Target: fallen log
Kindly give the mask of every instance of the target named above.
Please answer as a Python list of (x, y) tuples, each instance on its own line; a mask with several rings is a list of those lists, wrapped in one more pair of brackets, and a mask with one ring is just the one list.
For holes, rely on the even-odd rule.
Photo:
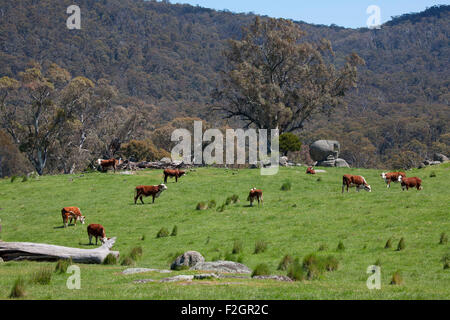
[(83, 249), (44, 244), (37, 243), (15, 242), (4, 242), (0, 241), (0, 257), (5, 261), (19, 261), (23, 260), (40, 261), (56, 261), (60, 259), (72, 259), (72, 262), (90, 264), (101, 264), (108, 255), (108, 254), (112, 254), (117, 258), (119, 258), (119, 251), (110, 251), (116, 240), (116, 236), (108, 240), (100, 247), (93, 249)]

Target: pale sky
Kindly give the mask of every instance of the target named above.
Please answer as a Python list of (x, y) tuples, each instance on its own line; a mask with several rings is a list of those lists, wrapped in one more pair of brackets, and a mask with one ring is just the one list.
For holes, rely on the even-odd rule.
[(395, 16), (407, 13), (424, 11), (427, 7), (442, 4), (450, 5), (449, 0), (364, 0), (304, 0), (170, 0), (171, 3), (185, 3), (218, 10), (222, 10), (226, 9), (232, 12), (239, 13), (244, 13), (253, 12), (260, 15), (266, 15), (271, 17), (292, 19), (298, 21), (304, 21), (309, 23), (329, 25), (333, 23), (339, 26), (355, 28), (362, 27), (367, 27), (367, 21), (370, 15), (366, 13), (368, 7), (372, 5), (377, 5), (381, 11), (381, 23), (391, 20), (391, 16)]

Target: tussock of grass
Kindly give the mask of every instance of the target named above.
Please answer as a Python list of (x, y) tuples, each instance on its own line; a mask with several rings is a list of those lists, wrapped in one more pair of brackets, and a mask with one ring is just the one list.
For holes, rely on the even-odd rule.
[(378, 258), (374, 264), (376, 266), (381, 267), (381, 260), (379, 259)]
[(342, 241), (341, 240), (338, 244), (337, 249), (337, 251), (345, 251), (345, 247)]
[(392, 238), (389, 238), (386, 243), (384, 248), (387, 249), (392, 248)]
[(129, 256), (134, 260), (137, 261), (142, 257), (143, 251), (142, 247), (134, 247), (130, 252)]
[(329, 256), (325, 258), (324, 263), (326, 271), (335, 271), (337, 270), (339, 266), (339, 262), (338, 261), (335, 257), (331, 256)]
[(397, 248), (396, 252), (397, 251), (401, 251), (404, 250), (406, 246), (404, 238), (402, 237), (399, 242)]
[(107, 255), (103, 262), (104, 265), (116, 265), (117, 263), (117, 257), (111, 253)]
[(440, 235), (440, 239), (439, 244), (444, 245), (442, 244), (447, 244), (448, 242), (448, 237), (446, 233), (444, 232)]
[(298, 259), (295, 259), (293, 263), (290, 264), (287, 274), (288, 277), (294, 281), (303, 281), (305, 278), (304, 270)]
[(61, 259), (57, 261), (54, 272), (59, 274), (66, 273), (69, 266), (73, 264), (72, 260), (70, 259)]
[(445, 255), (444, 256), (442, 259), (443, 265), (443, 269), (446, 270), (450, 269), (450, 253)]
[(238, 254), (242, 252), (243, 250), (243, 242), (240, 240), (235, 240), (233, 246), (232, 253), (234, 254)]
[(12, 183), (16, 182), (15, 181), (18, 177), (16, 175), (12, 175), (14, 176), (11, 176), (10, 182)]
[(281, 190), (284, 191), (290, 191), (292, 187), (292, 183), (289, 181), (287, 181), (283, 183), (281, 187)]
[(136, 261), (132, 259), (133, 258), (129, 256), (125, 256), (122, 261), (121, 264), (123, 266), (134, 266), (136, 263)]
[(403, 283), (403, 279), (401, 275), (400, 271), (396, 271), (393, 275), (390, 283), (392, 285), (402, 285)]
[(281, 261), (280, 262), (277, 269), (278, 270), (286, 271), (294, 261), (294, 259), (289, 255), (285, 255)]
[(260, 240), (255, 243), (255, 247), (254, 254), (257, 254), (262, 253), (266, 251), (268, 246), (267, 242), (264, 241), (264, 240)]
[(270, 270), (267, 264), (263, 263), (262, 264), (258, 264), (255, 268), (252, 273), (252, 277), (258, 276), (269, 275), (270, 275)]
[(216, 201), (214, 200), (210, 200), (208, 203), (208, 208), (212, 209), (216, 208)]
[(319, 249), (318, 247), (318, 251), (324, 251), (328, 250), (328, 246), (325, 244), (320, 244)]
[(26, 295), (25, 288), (25, 284), (22, 278), (20, 277), (18, 277), (14, 283), (10, 293), (9, 298), (14, 299), (23, 297)]
[(167, 228), (163, 227), (164, 228), (161, 228), (158, 232), (156, 236), (156, 238), (161, 238), (170, 236), (169, 235), (169, 230), (168, 232)]
[(49, 285), (51, 282), (53, 271), (51, 267), (42, 267), (42, 268), (35, 272), (32, 276), (31, 282), (42, 285)]
[(429, 177), (432, 178), (438, 177), (437, 176), (435, 171), (433, 171), (431, 172)]
[(173, 236), (171, 237), (177, 236), (178, 232), (178, 228), (177, 225), (175, 225), (172, 230), (171, 236)]
[(203, 210), (207, 210), (208, 208), (208, 204), (204, 202), (199, 202), (196, 207), (196, 210), (203, 211)]

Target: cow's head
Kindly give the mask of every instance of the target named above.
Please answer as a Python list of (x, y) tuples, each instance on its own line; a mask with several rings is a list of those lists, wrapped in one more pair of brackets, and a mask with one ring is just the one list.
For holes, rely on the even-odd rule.
[(180, 177), (186, 175), (186, 171), (179, 170), (179, 175)]
[(398, 182), (402, 182), (403, 178), (403, 176), (401, 175), (399, 175), (398, 180)]
[(370, 185), (366, 184), (365, 186), (364, 184), (364, 190), (368, 192), (371, 192), (372, 190)]
[(85, 224), (85, 216), (81, 216), (78, 218), (81, 223), (84, 224)]
[(166, 185), (164, 184), (160, 184), (159, 186), (159, 190), (162, 191), (167, 190), (168, 189)]
[(105, 238), (101, 238), (100, 241), (103, 245), (107, 240), (110, 240), (110, 238), (104, 237)]
[(381, 173), (381, 177), (384, 179), (386, 179), (386, 173), (382, 172), (384, 173)]
[(97, 164), (100, 165), (101, 165), (102, 159), (97, 159)]

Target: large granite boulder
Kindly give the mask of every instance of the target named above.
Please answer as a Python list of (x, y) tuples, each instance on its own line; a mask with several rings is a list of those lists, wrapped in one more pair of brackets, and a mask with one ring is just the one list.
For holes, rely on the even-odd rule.
[(331, 156), (333, 159), (337, 159), (339, 156), (340, 148), (340, 144), (338, 141), (328, 140), (320, 140), (315, 142), (309, 146), (309, 150), (312, 160), (317, 161), (324, 161), (331, 160), (327, 157)]
[(225, 273), (246, 274), (250, 274), (251, 270), (246, 266), (240, 263), (229, 261), (216, 261), (212, 262), (205, 262), (199, 263), (192, 267), (191, 270), (195, 270), (212, 272)]
[(335, 160), (335, 167), (343, 167), (350, 168), (349, 164), (343, 159), (339, 158)]
[(444, 155), (439, 153), (435, 153), (433, 157), (433, 159), (434, 161), (445, 162), (449, 161), (449, 158), (448, 157)]
[(199, 263), (203, 263), (205, 260), (203, 256), (198, 252), (194, 251), (188, 251), (176, 258), (174, 262), (172, 263), (170, 268), (173, 270), (177, 270), (183, 267), (187, 267), (189, 268), (194, 266)]

